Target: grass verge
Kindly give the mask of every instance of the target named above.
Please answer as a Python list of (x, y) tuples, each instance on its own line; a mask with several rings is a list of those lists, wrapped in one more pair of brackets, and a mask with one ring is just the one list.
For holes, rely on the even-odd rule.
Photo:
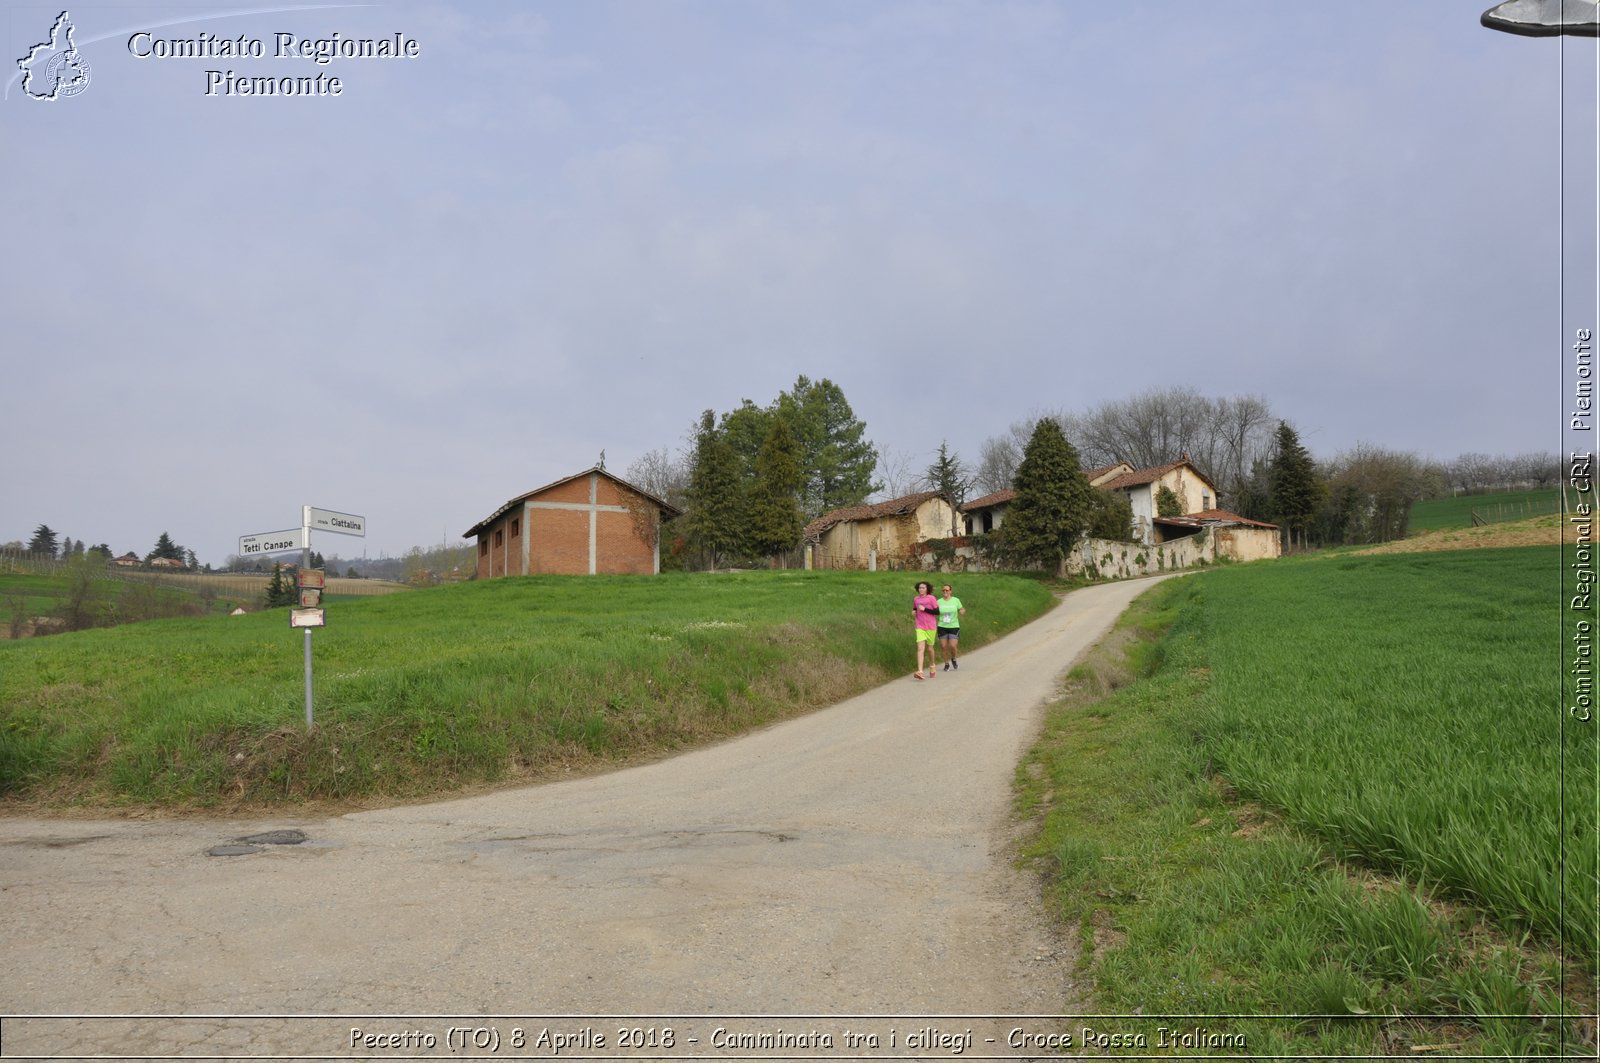
[[(348, 805), (458, 793), (472, 787), (542, 779), (706, 742), (840, 700), (912, 670), (911, 573), (780, 572), (714, 576), (505, 578), (330, 605), (328, 626), (313, 635), (315, 731), (305, 729), (302, 633), (288, 629), (285, 612), (164, 621), (0, 643), (0, 796), (10, 808), (236, 809), (322, 801)], [(958, 585), (968, 607), (962, 645), (974, 648), (1044, 612), (1055, 600), (1048, 585), (1005, 576), (962, 576)]]
[[(1073, 671), (1041, 741), (1018, 770), (1019, 807), (1041, 825), (1030, 855), (1047, 872), (1058, 913), (1079, 934), (1082, 974), (1100, 1009), (1130, 1015), (1154, 1048), (1161, 1028), (1208, 1031), (1182, 1053), (1250, 1056), (1473, 1054), (1513, 1056), (1594, 1051), (1594, 1008), (1594, 735), (1568, 759), (1570, 793), (1562, 823), (1557, 705), (1549, 669), (1556, 553), (1542, 549), (1295, 562), (1221, 570), (1170, 582), (1143, 598), (1111, 639)], [(1559, 865), (1562, 827), (1578, 842)], [(1559, 891), (1564, 873), (1569, 900), (1564, 919)]]

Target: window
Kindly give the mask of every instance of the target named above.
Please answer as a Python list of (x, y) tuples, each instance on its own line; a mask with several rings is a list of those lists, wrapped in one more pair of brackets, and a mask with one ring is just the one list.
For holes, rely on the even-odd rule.
[(499, 548), (503, 545), (504, 529), (497, 529), (494, 534), (494, 547)]
[(511, 535), (514, 539), (520, 535), (520, 518), (514, 518), (511, 524)]
[(480, 538), (479, 547), (480, 556), (487, 555), (489, 548), (489, 543), (487, 538)]
[(1212, 508), (1211, 497), (1208, 493), (1202, 492), (1202, 510), (1208, 511)]

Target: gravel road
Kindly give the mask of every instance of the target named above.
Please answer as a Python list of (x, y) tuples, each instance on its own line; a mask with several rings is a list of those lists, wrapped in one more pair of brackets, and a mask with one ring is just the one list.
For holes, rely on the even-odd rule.
[[(1032, 877), (1010, 866), (1010, 780), (1063, 670), (1104, 633), (1148, 580), (1078, 590), (1046, 616), (928, 681), (900, 680), (831, 708), (702, 750), (607, 775), (462, 799), (318, 819), (119, 821), (0, 819), (0, 1033), (3, 1055), (289, 1053), (447, 1056), (445, 1041), (506, 1037), (498, 1056), (514, 1055), (515, 1037), (571, 1037), (563, 1058), (598, 1058), (615, 1049), (625, 1022), (506, 1022), (505, 1017), (639, 1016), (642, 1031), (668, 1029), (643, 1017), (681, 1017), (663, 1054), (708, 1044), (714, 1030), (776, 1030), (781, 1022), (842, 1045), (846, 1016), (860, 1016), (851, 1033), (935, 1046), (945, 1059), (969, 1022), (891, 1022), (883, 1016), (1057, 1015), (1072, 1010), (1071, 957), (1043, 918)], [(252, 855), (208, 856), (210, 848), (260, 831), (303, 831), (303, 845), (263, 845)], [(328, 1016), (294, 1022), (228, 1021), (233, 1016)], [(739, 1027), (681, 1016), (751, 1016)]]

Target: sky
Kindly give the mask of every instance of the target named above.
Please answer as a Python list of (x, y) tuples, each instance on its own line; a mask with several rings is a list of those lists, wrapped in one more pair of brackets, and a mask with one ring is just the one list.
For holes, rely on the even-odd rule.
[[(942, 442), (971, 462), (985, 440), (1042, 411), (1084, 410), (1159, 387), (1262, 397), (1324, 460), (1363, 442), (1435, 458), (1564, 449), (1566, 334), (1594, 318), (1594, 41), (1513, 37), (1478, 25), (1485, 0), (1268, 4), (1061, 0), (556, 0), (330, 5), (104, 2), (67, 8), (86, 81), (41, 101), (17, 64), (50, 36), (63, 7), (20, 0), (0, 10), (8, 77), (0, 107), (0, 208), (12, 251), (0, 266), (0, 418), (11, 456), (0, 464), (0, 541), (28, 539), (41, 522), (63, 536), (146, 554), (162, 532), (220, 566), (244, 535), (299, 526), (303, 504), (365, 517), (364, 539), (316, 532), (314, 548), (350, 559), (448, 543), (508, 500), (596, 464), (620, 474), (649, 450), (680, 451), (701, 410), (770, 403), (800, 375), (837, 382), (873, 440), (900, 462), (925, 469)], [(415, 41), (411, 57), (276, 57), (285, 39)], [(339, 78), (339, 95), (230, 95), (233, 78)], [(183, 56), (185, 46), (242, 38), (264, 55)]]

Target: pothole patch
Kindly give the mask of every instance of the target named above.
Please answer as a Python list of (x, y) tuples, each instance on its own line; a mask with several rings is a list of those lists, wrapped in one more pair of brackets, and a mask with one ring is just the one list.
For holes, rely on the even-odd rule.
[(289, 829), (269, 831), (239, 838), (235, 841), (249, 845), (298, 845), (308, 841), (307, 834), (298, 830)]
[(232, 843), (216, 845), (206, 850), (206, 856), (238, 856), (255, 854), (261, 851), (260, 847), (253, 845)]

